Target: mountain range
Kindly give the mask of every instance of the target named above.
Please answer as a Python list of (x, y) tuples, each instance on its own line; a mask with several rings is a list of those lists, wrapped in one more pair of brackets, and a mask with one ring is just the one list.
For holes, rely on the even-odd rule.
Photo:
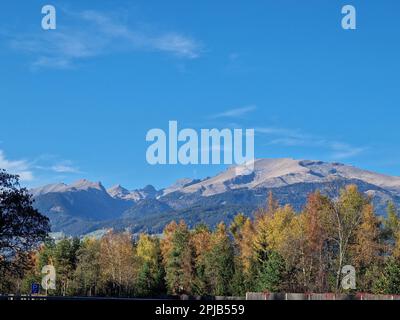
[(362, 192), (372, 196), (377, 213), (384, 216), (388, 200), (400, 206), (400, 177), (390, 176), (360, 169), (356, 167), (339, 163), (281, 158), (283, 159), (256, 159), (254, 165), (254, 170), (250, 173), (241, 166), (234, 166), (215, 176), (202, 179), (181, 179), (169, 187), (159, 190), (149, 185), (142, 189), (130, 190), (118, 185), (106, 190), (100, 182), (80, 180), (70, 185), (61, 183), (48, 185), (30, 190), (35, 201), (34, 205), (41, 212), (49, 217), (54, 232), (62, 232), (68, 235), (82, 235), (104, 229), (113, 228), (119, 230), (129, 229), (133, 233), (144, 232), (159, 233), (169, 221), (184, 219), (189, 226), (201, 223), (214, 226), (221, 221), (229, 223), (239, 211), (249, 216), (265, 204), (268, 192), (272, 191), (276, 199), (282, 204), (290, 204), (297, 210), (301, 210), (311, 192), (318, 190), (332, 197), (337, 196), (341, 187), (350, 184), (356, 184)]

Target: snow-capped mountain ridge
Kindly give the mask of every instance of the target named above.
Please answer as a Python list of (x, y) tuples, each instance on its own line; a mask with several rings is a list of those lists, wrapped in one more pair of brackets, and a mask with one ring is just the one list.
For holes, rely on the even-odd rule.
[[(138, 189), (130, 191), (120, 185), (114, 186), (106, 190), (111, 197), (128, 200), (139, 201), (148, 198), (162, 197), (173, 192), (192, 193), (200, 191), (203, 196), (210, 196), (232, 190), (246, 188), (250, 189), (267, 188), (276, 188), (297, 183), (328, 182), (339, 178), (360, 180), (400, 194), (400, 177), (386, 175), (339, 163), (333, 163), (309, 160), (297, 160), (289, 158), (280, 158), (276, 159), (259, 159), (255, 160), (254, 172), (244, 175), (237, 175), (237, 167), (233, 166), (221, 173), (213, 177), (202, 180), (198, 180), (187, 178), (179, 179), (173, 185), (157, 191), (153, 186), (149, 185), (142, 189)], [(30, 190), (34, 196), (55, 192), (67, 192), (77, 190), (87, 190), (92, 189), (105, 190), (103, 186), (100, 182), (93, 182), (83, 179), (69, 185), (62, 183), (48, 185)]]
[(395, 192), (400, 192), (400, 177), (389, 176), (338, 163), (329, 163), (320, 161), (302, 160), (296, 160), (288, 158), (280, 159), (256, 159), (254, 165), (254, 172), (248, 174), (249, 179), (244, 179), (245, 176), (237, 176), (236, 172), (236, 167), (232, 167), (218, 175), (181, 189), (182, 192), (189, 193), (201, 191), (204, 196), (209, 196), (225, 192), (229, 190), (245, 188), (251, 189), (266, 188), (274, 188), (300, 183), (326, 182), (340, 178), (361, 180)]
[(138, 201), (142, 198), (141, 195), (134, 192), (132, 192), (125, 188), (120, 185), (117, 185), (107, 189), (108, 194), (112, 197), (114, 198), (121, 199), (129, 200)]
[(63, 183), (51, 184), (29, 190), (34, 197), (48, 193), (63, 192), (84, 191), (91, 190), (105, 191), (105, 189), (101, 182), (92, 182), (85, 179), (81, 179), (69, 185)]
[(209, 223), (211, 225), (223, 221), (228, 223), (235, 213), (241, 212), (250, 215), (258, 208), (265, 205), (268, 192), (272, 191), (281, 204), (290, 204), (297, 210), (302, 210), (309, 194), (317, 190), (334, 197), (338, 195), (339, 190), (349, 184), (356, 184), (360, 191), (373, 197), (373, 203), (378, 214), (385, 215), (388, 200), (392, 201), (400, 207), (400, 177), (385, 175), (338, 163), (306, 160), (285, 159), (256, 159), (253, 172), (249, 172), (243, 167), (231, 167), (217, 175), (202, 180), (182, 179), (164, 189), (156, 190), (151, 184), (141, 189), (131, 190), (118, 185), (106, 190), (100, 182), (95, 183), (87, 180), (81, 180), (69, 185), (63, 184), (54, 184), (31, 190), (35, 200), (35, 206), (43, 213), (49, 216), (53, 225), (53, 231), (61, 231), (72, 234), (78, 234), (115, 226), (119, 228), (130, 228), (135, 232), (146, 230), (160, 231), (165, 224), (174, 219)]
[(116, 199), (129, 200), (136, 202), (149, 198), (154, 198), (158, 195), (158, 191), (151, 185), (147, 185), (142, 189), (138, 189), (130, 191), (120, 185), (117, 185), (107, 190), (108, 194), (112, 197)]

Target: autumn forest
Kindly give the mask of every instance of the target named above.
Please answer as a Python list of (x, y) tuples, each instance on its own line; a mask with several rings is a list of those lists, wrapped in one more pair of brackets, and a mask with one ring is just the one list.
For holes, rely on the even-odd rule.
[(13, 259), (13, 269), (1, 268), (0, 293), (30, 294), (31, 283), (40, 283), (42, 277), (41, 270), (44, 265), (54, 265), (56, 272), (56, 289), (48, 291), (49, 295), (137, 297), (161, 297), (184, 294), (196, 296), (244, 296), (246, 292), (344, 292), (341, 286), (342, 268), (346, 265), (353, 265), (356, 271), (357, 288), (353, 291), (381, 294), (400, 294), (400, 221), (395, 206), (389, 202), (387, 208), (387, 218), (375, 215), (372, 199), (359, 192), (356, 186), (350, 185), (341, 190), (339, 198), (332, 199), (318, 192), (310, 194), (302, 212), (295, 212), (291, 206), (278, 204), (271, 192), (268, 196), (266, 207), (259, 210), (250, 218), (238, 213), (230, 225), (220, 224), (212, 230), (208, 226), (200, 224), (190, 229), (184, 221), (168, 223), (161, 235), (118, 233), (111, 230), (100, 239), (90, 238), (81, 239), (67, 238), (56, 242), (48, 238), (35, 249), (26, 254), (16, 254)]

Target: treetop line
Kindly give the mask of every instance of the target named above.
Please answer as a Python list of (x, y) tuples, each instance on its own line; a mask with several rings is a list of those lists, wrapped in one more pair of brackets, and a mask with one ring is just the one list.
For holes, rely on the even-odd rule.
[[(56, 30), (57, 26), (56, 22), (57, 18), (56, 10), (55, 6), (51, 5), (46, 5), (42, 7), (41, 12), (43, 16), (41, 21), (42, 29), (47, 31), (50, 30)], [(356, 9), (352, 4), (343, 6), (341, 11), (342, 15), (344, 15), (341, 21), (341, 27), (345, 30), (354, 30), (357, 28), (356, 19)]]

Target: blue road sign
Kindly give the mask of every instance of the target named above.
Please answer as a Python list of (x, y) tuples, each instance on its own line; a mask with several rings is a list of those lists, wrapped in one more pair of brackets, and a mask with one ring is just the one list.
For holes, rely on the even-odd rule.
[(40, 286), (38, 283), (32, 283), (31, 288), (31, 294), (39, 294)]

